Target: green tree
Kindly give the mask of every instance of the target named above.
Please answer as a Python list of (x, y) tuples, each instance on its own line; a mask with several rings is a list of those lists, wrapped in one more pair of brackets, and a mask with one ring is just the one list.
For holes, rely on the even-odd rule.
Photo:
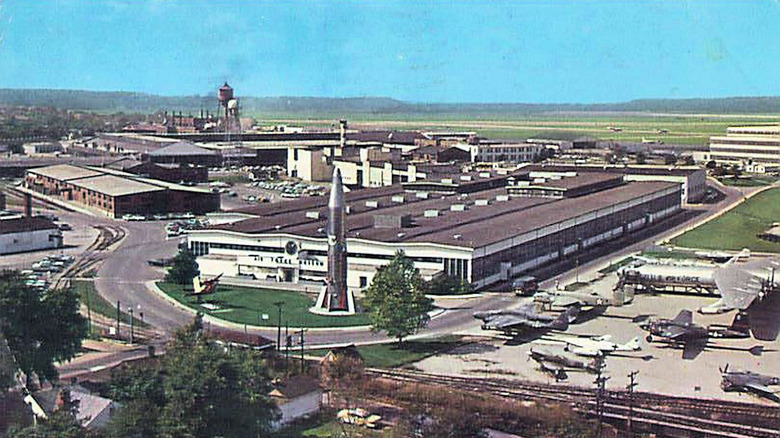
[(420, 329), (426, 326), (430, 318), (428, 314), (433, 308), (433, 301), (425, 295), (422, 279), (412, 260), (405, 256), (403, 252), (399, 250), (388, 265), (379, 268), (365, 294), (365, 303), (370, 310), (370, 318), (373, 331), (386, 330), (389, 336), (397, 338), (400, 344), (405, 337), (415, 333)]
[(200, 274), (199, 267), (197, 263), (195, 255), (188, 249), (185, 248), (179, 251), (179, 252), (174, 258), (170, 269), (165, 280), (183, 285), (190, 284), (193, 278)]
[(53, 363), (72, 359), (81, 348), (81, 341), (88, 335), (88, 324), (86, 318), (79, 314), (79, 303), (77, 293), (71, 289), (61, 290), (41, 290), (26, 285), (18, 271), (3, 271), (0, 275), (0, 331), (4, 334), (17, 366), (26, 375), (28, 387), (32, 385), (32, 376), (37, 375), (40, 381), (56, 381), (59, 375)]
[(422, 286), (425, 294), (430, 295), (450, 295), (467, 294), (472, 291), (472, 287), (467, 281), (448, 275), (437, 275), (429, 281), (424, 281)]
[(176, 333), (157, 371), (142, 370), (126, 371), (112, 377), (112, 391), (125, 406), (109, 424), (107, 432), (110, 436), (123, 437), (231, 437), (262, 436), (269, 431), (272, 422), (278, 418), (276, 407), (268, 395), (271, 389), (269, 378), (262, 360), (256, 352), (225, 350), (217, 345), (201, 331), (202, 325), (199, 318)]

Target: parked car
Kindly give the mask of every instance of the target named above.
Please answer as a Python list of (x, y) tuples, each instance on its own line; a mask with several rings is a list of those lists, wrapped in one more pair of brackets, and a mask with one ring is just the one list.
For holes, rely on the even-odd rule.
[(370, 414), (370, 412), (361, 408), (356, 408), (354, 409), (342, 409), (337, 414), (337, 420), (343, 423), (356, 425), (374, 429), (379, 427), (379, 423), (381, 419), (381, 416), (374, 414)]

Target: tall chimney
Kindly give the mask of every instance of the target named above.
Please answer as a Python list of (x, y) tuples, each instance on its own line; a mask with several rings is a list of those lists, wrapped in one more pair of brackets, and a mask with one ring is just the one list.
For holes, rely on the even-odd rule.
[(25, 217), (29, 219), (30, 218), (32, 217), (32, 195), (29, 193), (25, 193)]
[(346, 136), (347, 124), (347, 120), (343, 119), (339, 121), (340, 133), (340, 147), (343, 149), (346, 145)]

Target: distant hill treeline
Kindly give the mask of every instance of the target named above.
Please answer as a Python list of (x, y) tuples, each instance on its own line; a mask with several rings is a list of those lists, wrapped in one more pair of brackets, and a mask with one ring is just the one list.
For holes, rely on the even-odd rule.
[[(780, 97), (740, 97), (709, 99), (647, 99), (618, 103), (590, 104), (532, 104), (516, 103), (482, 104), (465, 103), (459, 104), (431, 104), (409, 103), (388, 98), (374, 97), (351, 98), (289, 97), (259, 97), (239, 96), (244, 114), (272, 114), (329, 115), (374, 114), (439, 115), (466, 114), (476, 117), (526, 115), (554, 112), (656, 112), (725, 114), (780, 113)], [(162, 110), (198, 113), (201, 109), (215, 111), (217, 107), (215, 96), (163, 96), (131, 92), (102, 92), (75, 90), (17, 89), (0, 89), (0, 105), (44, 106), (67, 109), (108, 112), (120, 112), (147, 113)]]

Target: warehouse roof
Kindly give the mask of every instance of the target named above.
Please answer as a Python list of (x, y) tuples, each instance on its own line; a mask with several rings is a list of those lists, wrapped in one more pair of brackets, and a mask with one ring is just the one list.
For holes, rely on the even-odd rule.
[(183, 156), (204, 155), (213, 156), (217, 155), (217, 152), (208, 149), (202, 148), (190, 142), (182, 141), (164, 147), (151, 152), (147, 155), (158, 157), (167, 156)]
[(36, 216), (31, 218), (24, 217), (11, 219), (0, 220), (0, 234), (10, 234), (24, 232), (52, 229), (58, 229), (57, 225), (50, 220), (43, 217)]
[(140, 193), (162, 191), (165, 189), (158, 186), (137, 181), (133, 179), (110, 175), (102, 175), (94, 177), (71, 181), (72, 185), (105, 194), (111, 196), (121, 196)]
[(84, 167), (76, 166), (68, 164), (61, 164), (34, 169), (30, 169), (29, 172), (35, 174), (64, 181), (96, 176), (101, 175), (101, 172)]

